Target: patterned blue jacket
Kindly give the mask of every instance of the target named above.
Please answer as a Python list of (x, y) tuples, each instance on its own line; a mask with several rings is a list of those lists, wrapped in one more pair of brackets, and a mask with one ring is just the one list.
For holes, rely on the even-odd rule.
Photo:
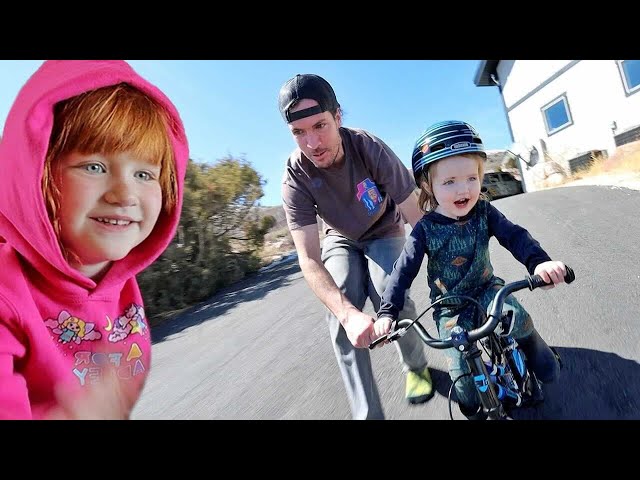
[[(389, 316), (396, 320), (404, 305), (406, 292), (419, 272), (424, 256), (428, 256), (427, 277), (431, 302), (447, 294), (460, 294), (476, 298), (493, 285), (505, 282), (494, 275), (489, 253), (489, 239), (493, 236), (532, 274), (538, 264), (551, 260), (548, 255), (526, 229), (510, 221), (489, 202), (481, 199), (466, 216), (456, 220), (434, 212), (427, 213), (416, 225), (406, 242), (403, 250), (396, 263), (381, 301), (378, 317)], [(454, 314), (457, 309), (454, 302), (450, 307), (439, 305), (434, 308), (434, 316)]]

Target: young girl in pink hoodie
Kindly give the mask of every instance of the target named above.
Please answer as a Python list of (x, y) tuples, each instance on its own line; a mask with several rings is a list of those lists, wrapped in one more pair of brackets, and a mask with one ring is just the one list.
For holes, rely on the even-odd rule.
[(188, 150), (184, 128), (175, 107), (163, 93), (140, 76), (124, 61), (46, 61), (23, 86), (9, 113), (0, 144), (0, 239), (0, 327), (0, 418), (13, 419), (72, 418), (128, 418), (149, 373), (151, 347), (149, 327), (135, 276), (159, 257), (172, 240), (179, 221)]

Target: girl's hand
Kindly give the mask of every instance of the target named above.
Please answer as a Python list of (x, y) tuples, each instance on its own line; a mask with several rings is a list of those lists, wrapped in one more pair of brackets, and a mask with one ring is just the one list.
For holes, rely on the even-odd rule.
[(58, 404), (48, 412), (46, 419), (55, 420), (128, 420), (132, 409), (140, 393), (140, 388), (136, 382), (119, 379), (114, 368), (106, 369), (99, 383), (83, 387), (79, 389), (75, 388), (61, 387), (57, 389), (56, 394)]
[(564, 282), (564, 277), (566, 273), (566, 268), (564, 263), (559, 261), (549, 261), (539, 264), (534, 271), (534, 275), (539, 275), (545, 282), (549, 283), (553, 282), (553, 285), (546, 286), (540, 288), (547, 290), (553, 288), (556, 284)]
[[(379, 338), (388, 334), (391, 330), (392, 318), (390, 317), (381, 317), (380, 319), (376, 320), (373, 326), (375, 337), (374, 341)], [(389, 341), (379, 343), (375, 348), (382, 346), (385, 344), (389, 343)]]

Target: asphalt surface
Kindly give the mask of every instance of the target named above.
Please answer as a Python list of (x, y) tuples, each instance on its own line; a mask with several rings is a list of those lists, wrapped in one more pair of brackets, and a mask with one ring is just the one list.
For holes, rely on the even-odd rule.
[[(324, 319), (324, 307), (309, 290), (295, 259), (250, 277), (153, 330), (152, 370), (142, 396), (133, 413), (133, 419), (351, 419), (349, 408)], [(514, 222), (524, 225), (554, 259), (561, 260), (575, 269), (577, 281), (548, 290), (522, 291), (515, 294), (530, 313), (540, 334), (561, 354), (564, 364), (559, 383), (546, 385), (546, 400), (539, 408), (518, 410), (515, 419), (640, 419), (640, 340), (639, 321), (640, 301), (640, 221), (640, 191), (604, 186), (579, 186), (529, 193), (494, 201), (494, 205)], [(427, 350), (437, 393), (425, 404), (410, 407), (404, 400), (404, 379), (393, 344), (372, 351), (373, 366), (387, 419), (449, 419), (447, 395), (451, 384), (441, 350)], [(523, 267), (492, 238), (491, 255), (496, 274), (508, 281), (523, 279), (527, 272)], [(419, 310), (428, 306), (425, 265), (411, 288)], [(429, 313), (420, 321), (436, 335)], [(463, 418), (453, 402), (453, 418)], [(365, 311), (373, 313), (369, 302)]]

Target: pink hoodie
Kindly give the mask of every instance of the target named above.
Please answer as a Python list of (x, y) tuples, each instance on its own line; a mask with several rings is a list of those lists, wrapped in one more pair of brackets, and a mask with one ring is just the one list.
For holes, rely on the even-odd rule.
[[(182, 122), (175, 108), (165, 95), (137, 74), (125, 61), (46, 61), (24, 85), (8, 115), (0, 144), (0, 237), (0, 271), (0, 418), (19, 419), (41, 418), (54, 403), (54, 384), (87, 385), (100, 381), (102, 365), (114, 365), (122, 381), (134, 381), (141, 390), (150, 368), (150, 333), (135, 275), (156, 260), (171, 242), (178, 224), (182, 203), (183, 184), (188, 158), (188, 146)], [(63, 257), (47, 213), (41, 189), (43, 166), (53, 122), (53, 106), (58, 102), (86, 91), (125, 81), (152, 96), (167, 109), (173, 121), (170, 131), (176, 156), (178, 179), (177, 205), (170, 217), (162, 213), (151, 235), (125, 258), (115, 263), (98, 284), (70, 267)]]

